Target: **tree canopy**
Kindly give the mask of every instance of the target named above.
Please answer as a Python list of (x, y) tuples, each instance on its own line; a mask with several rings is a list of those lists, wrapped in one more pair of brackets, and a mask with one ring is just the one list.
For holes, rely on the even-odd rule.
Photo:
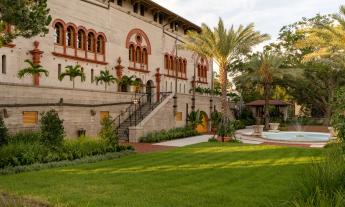
[[(0, 3), (0, 47), (7, 44), (12, 42), (15, 38), (19, 37), (30, 38), (37, 35), (42, 34), (47, 34), (49, 30), (47, 26), (49, 25), (52, 19), (49, 13), (49, 8), (47, 8), (47, 0), (1, 0)], [(5, 28), (9, 25), (14, 26), (10, 31)]]

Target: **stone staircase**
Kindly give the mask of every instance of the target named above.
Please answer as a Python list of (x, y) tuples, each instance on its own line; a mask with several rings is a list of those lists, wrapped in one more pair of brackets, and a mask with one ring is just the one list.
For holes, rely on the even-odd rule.
[[(123, 141), (129, 141), (129, 127), (136, 126), (144, 119), (158, 106), (172, 93), (161, 93), (160, 100), (157, 102), (151, 103), (151, 101), (145, 101), (146, 98), (143, 95), (139, 100), (140, 104), (133, 104), (128, 107), (125, 113), (122, 114), (116, 118), (115, 119), (115, 123), (118, 123), (117, 127), (118, 135), (119, 139)], [(156, 96), (151, 96), (154, 97)]]

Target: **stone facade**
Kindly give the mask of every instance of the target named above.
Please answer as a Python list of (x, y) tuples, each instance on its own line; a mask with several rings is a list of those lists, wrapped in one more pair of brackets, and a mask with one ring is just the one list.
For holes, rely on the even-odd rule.
[[(186, 105), (191, 106), (191, 90), (194, 75), (198, 86), (205, 87), (211, 87), (211, 83), (213, 67), (212, 62), (198, 57), (190, 52), (179, 49), (176, 45), (184, 42), (184, 34), (189, 30), (201, 30), (198, 26), (149, 0), (137, 1), (89, 0), (69, 0), (68, 2), (59, 0), (48, 0), (48, 5), (53, 21), (49, 27), (49, 33), (44, 36), (38, 36), (31, 39), (18, 38), (8, 47), (0, 48), (1, 65), (0, 82), (0, 111), (11, 131), (16, 131), (37, 128), (38, 126), (24, 126), (23, 121), (23, 111), (33, 111), (39, 113), (54, 108), (64, 120), (67, 136), (72, 137), (76, 136), (78, 128), (85, 128), (87, 135), (94, 136), (100, 131), (100, 112), (107, 112), (114, 117), (120, 114), (133, 101), (134, 93), (119, 93), (116, 84), (110, 85), (105, 93), (103, 84), (98, 84), (93, 80), (99, 75), (101, 70), (109, 69), (111, 74), (118, 78), (124, 75), (137, 77), (143, 83), (141, 92), (145, 92), (148, 83), (153, 94), (163, 92), (178, 92), (178, 102), (176, 111), (182, 113), (182, 117), (186, 117)], [(19, 70), (26, 67), (25, 59), (36, 61), (50, 72), (48, 77), (41, 76), (38, 84), (31, 76), (20, 79), (16, 76)], [(181, 121), (175, 121), (173, 114), (167, 120), (164, 112), (159, 115), (153, 116), (147, 124), (148, 129), (153, 130), (155, 124), (157, 130), (169, 127), (181, 126), (185, 124), (185, 118)], [(72, 82), (68, 77), (61, 81), (57, 78), (67, 65), (80, 65), (86, 75), (86, 82), (81, 82), (80, 78), (76, 78), (75, 89), (72, 88)], [(210, 98), (199, 96), (196, 101), (197, 107), (209, 114), (210, 110)], [(170, 100), (163, 109), (172, 114), (173, 107)], [(214, 99), (214, 105), (220, 108), (218, 99)]]

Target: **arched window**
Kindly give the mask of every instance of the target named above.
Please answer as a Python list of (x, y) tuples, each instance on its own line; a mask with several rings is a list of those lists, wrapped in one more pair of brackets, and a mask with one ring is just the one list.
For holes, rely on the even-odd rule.
[(66, 46), (70, 47), (74, 47), (75, 45), (75, 31), (73, 27), (72, 26), (68, 26), (67, 28), (66, 39)]
[(184, 68), (183, 72), (185, 75), (186, 78), (187, 70), (187, 62), (185, 59), (183, 63), (184, 65), (183, 69)]
[(105, 44), (104, 44), (105, 42), (103, 36), (98, 36), (97, 39), (97, 53), (102, 54), (104, 54), (104, 50)]
[(88, 36), (88, 51), (95, 52), (95, 37), (94, 33), (89, 33)]
[(84, 30), (79, 30), (78, 33), (77, 45), (78, 49), (85, 50), (85, 43), (86, 35)]
[(56, 23), (55, 26), (55, 35), (54, 33), (55, 41), (54, 39), (55, 44), (62, 45), (63, 45), (63, 27), (62, 23)]
[(181, 58), (179, 61), (180, 67), (179, 68), (179, 72), (183, 73), (183, 62)]
[(174, 65), (174, 59), (171, 55), (170, 58), (170, 68), (173, 72), (174, 68), (175, 63)]
[(2, 59), (1, 57), (2, 63), (2, 74), (6, 74), (7, 72), (7, 62), (6, 55), (2, 55)]
[(130, 45), (129, 50), (129, 61), (134, 62), (135, 58), (134, 59), (135, 55), (135, 50), (133, 45)]
[(141, 58), (141, 49), (142, 48), (138, 47), (136, 49), (136, 62), (138, 63), (142, 63)]
[(148, 54), (146, 48), (144, 48), (142, 52), (142, 63), (146, 65), (148, 65)]
[(168, 55), (165, 55), (164, 58), (165, 69), (168, 69), (169, 71), (169, 59)]

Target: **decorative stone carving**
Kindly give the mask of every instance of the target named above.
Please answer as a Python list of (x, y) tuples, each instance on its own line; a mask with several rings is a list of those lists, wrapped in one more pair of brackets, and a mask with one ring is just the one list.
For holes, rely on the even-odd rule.
[[(45, 52), (41, 51), (40, 52), (39, 45), (40, 43), (37, 41), (34, 42), (34, 47), (35, 47), (34, 49), (30, 51), (30, 53), (32, 56), (32, 60), (34, 65), (36, 66), (40, 64), (41, 62), (41, 55)], [(39, 75), (37, 74), (38, 75), (34, 75), (34, 84), (35, 86), (39, 86), (40, 84), (39, 79)]]

